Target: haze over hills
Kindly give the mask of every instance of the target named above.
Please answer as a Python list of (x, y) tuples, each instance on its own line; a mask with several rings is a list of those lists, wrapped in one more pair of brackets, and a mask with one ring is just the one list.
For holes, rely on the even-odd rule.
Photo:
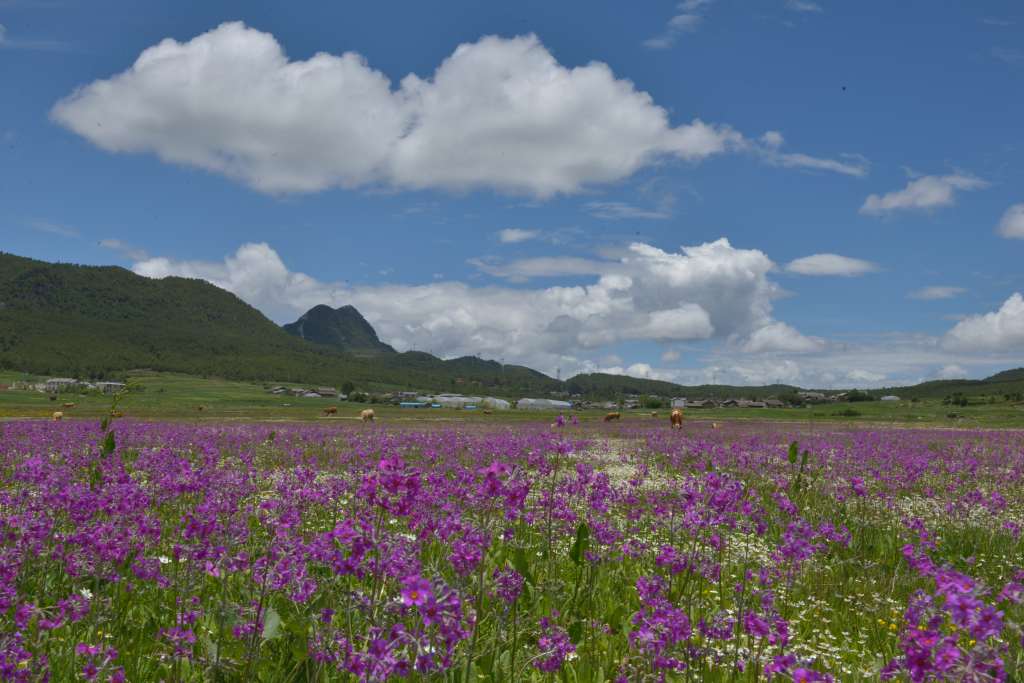
[[(628, 394), (703, 397), (742, 396), (756, 398), (789, 393), (798, 388), (787, 385), (740, 387), (713, 385), (687, 387), (668, 382), (601, 373), (581, 374), (562, 382), (530, 368), (467, 356), (446, 361), (424, 352), (398, 352), (378, 338), (374, 329), (354, 307), (317, 305), (293, 323), (280, 327), (230, 292), (202, 280), (173, 277), (152, 280), (122, 268), (56, 264), (0, 253), (0, 368), (31, 373), (99, 378), (112, 377), (137, 368), (258, 381), (285, 381), (339, 385), (347, 380), (366, 390), (384, 387), (513, 395), (564, 393), (608, 398)], [(941, 380), (910, 386), (873, 390), (873, 394), (897, 393), (905, 397), (941, 397), (957, 391), (968, 395), (1014, 392), (1024, 390), (1024, 369), (1008, 370), (983, 380)]]

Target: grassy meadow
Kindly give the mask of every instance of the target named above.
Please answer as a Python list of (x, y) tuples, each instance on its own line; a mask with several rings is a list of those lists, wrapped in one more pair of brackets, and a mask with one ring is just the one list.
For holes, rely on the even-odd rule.
[[(128, 376), (133, 389), (122, 401), (120, 408), (126, 415), (147, 419), (199, 420), (295, 420), (299, 421), (356, 419), (366, 404), (268, 394), (263, 384), (167, 373), (137, 371)], [(692, 409), (686, 411), (687, 419), (701, 421), (745, 420), (813, 423), (896, 424), (966, 428), (1024, 428), (1024, 406), (1002, 401), (990, 404), (979, 402), (964, 407), (943, 405), (939, 399), (923, 399), (918, 401), (838, 403), (819, 404), (801, 408), (764, 409), (736, 408)], [(0, 391), (0, 418), (48, 417), (56, 410), (62, 410), (67, 418), (98, 418), (109, 412), (112, 397), (96, 394), (63, 394), (54, 402), (44, 394), (32, 391)], [(557, 413), (509, 410), (486, 415), (479, 411), (444, 409), (406, 409), (375, 404), (374, 409), (380, 419), (416, 422), (424, 420), (506, 422), (553, 420)], [(623, 411), (625, 421), (666, 419), (667, 410), (659, 410), (657, 419), (651, 417), (651, 409)], [(578, 411), (579, 420), (600, 420), (605, 410)], [(0, 383), (8, 383), (31, 376), (0, 372)], [(324, 416), (323, 408), (337, 406), (337, 416)], [(63, 409), (64, 402), (75, 402), (75, 408)]]

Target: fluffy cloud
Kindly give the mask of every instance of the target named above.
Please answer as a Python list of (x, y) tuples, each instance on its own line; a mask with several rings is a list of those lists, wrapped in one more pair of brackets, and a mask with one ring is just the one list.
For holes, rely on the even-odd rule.
[(979, 315), (969, 316), (960, 321), (946, 334), (943, 343), (947, 349), (971, 352), (992, 351), (1024, 351), (1024, 297), (1019, 292), (1011, 295), (997, 311)]
[(968, 370), (957, 364), (948, 364), (938, 369), (935, 373), (935, 379), (965, 379), (968, 375)]
[(1024, 239), (1024, 203), (1020, 203), (1012, 206), (1004, 213), (998, 227), (998, 233), (1004, 237), (1009, 238)]
[(671, 127), (666, 111), (628, 81), (616, 78), (607, 65), (597, 62), (574, 68), (562, 67), (534, 35), (506, 39), (492, 36), (459, 46), (427, 80), (410, 73), (396, 89), (359, 54), (318, 54), (305, 61), (290, 61), (272, 35), (230, 22), (182, 44), (169, 38), (144, 51), (129, 70), (81, 88), (54, 106), (52, 118), (104, 149), (113, 152), (154, 152), (164, 160), (220, 172), (265, 192), (310, 192), (327, 188), (386, 184), (400, 187), (463, 190), (486, 187), (543, 197), (576, 191), (585, 185), (619, 180), (665, 156), (695, 161), (727, 150), (742, 139), (731, 129), (699, 122)]
[[(185, 43), (167, 39), (143, 51), (127, 71), (83, 86), (53, 106), (51, 118), (108, 152), (153, 153), (165, 161), (220, 173), (267, 193), (312, 192), (334, 187), (353, 188), (372, 186), (459, 191), (486, 188), (544, 198), (622, 179), (667, 158), (696, 162), (724, 152), (761, 149), (729, 127), (696, 120), (673, 127), (665, 109), (599, 61), (572, 68), (561, 65), (534, 35), (506, 38), (491, 36), (458, 46), (427, 79), (409, 73), (396, 87), (360, 55), (319, 53), (306, 60), (290, 60), (274, 37), (236, 22), (222, 25)], [(843, 162), (795, 158), (779, 165), (810, 165), (845, 173)]]
[(960, 191), (971, 191), (987, 187), (989, 183), (977, 177), (961, 174), (952, 174), (943, 176), (924, 176), (911, 180), (904, 189), (881, 195), (874, 194), (869, 195), (860, 209), (860, 213), (868, 215), (882, 215), (896, 211), (913, 209), (926, 210), (949, 206), (955, 204), (955, 192)]
[(183, 261), (155, 258), (137, 262), (134, 271), (151, 278), (173, 275), (203, 278), (232, 292), (279, 322), (290, 321), (315, 304), (353, 304), (374, 324), (383, 339), (401, 349), (426, 348), (451, 356), (477, 353), (526, 363), (543, 370), (582, 368), (597, 350), (630, 340), (670, 343), (707, 339), (752, 340), (750, 350), (811, 350), (817, 343), (771, 317), (772, 302), (780, 290), (767, 277), (775, 266), (761, 251), (734, 248), (726, 239), (669, 252), (636, 242), (618, 260), (550, 263), (514, 266), (522, 272), (560, 272), (577, 267), (594, 278), (588, 285), (521, 289), (503, 286), (471, 286), (454, 281), (415, 285), (348, 286), (320, 281), (289, 269), (268, 244), (246, 244), (221, 262)]
[(877, 266), (870, 262), (863, 260), (830, 253), (822, 253), (796, 259), (786, 265), (786, 270), (796, 274), (816, 276), (844, 276), (849, 277), (861, 275), (877, 270)]
[(966, 289), (954, 286), (928, 286), (911, 292), (908, 296), (909, 298), (923, 300), (932, 300), (949, 299), (964, 293)]
[(752, 353), (771, 352), (782, 352), (799, 353), (821, 351), (826, 347), (824, 341), (818, 338), (805, 336), (790, 326), (782, 322), (775, 322), (764, 326), (754, 331), (742, 347), (744, 351)]
[(506, 244), (524, 242), (538, 237), (540, 231), (524, 229), (517, 228), (507, 228), (499, 231), (498, 234), (499, 241)]

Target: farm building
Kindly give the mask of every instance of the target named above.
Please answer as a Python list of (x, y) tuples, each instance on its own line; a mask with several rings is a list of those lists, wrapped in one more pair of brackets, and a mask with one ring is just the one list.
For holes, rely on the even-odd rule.
[(318, 387), (315, 391), (323, 397), (337, 397), (338, 393), (337, 389), (330, 387)]
[(68, 378), (51, 378), (46, 380), (44, 388), (48, 393), (57, 393), (63, 391), (68, 391), (76, 388), (79, 383), (79, 380)]
[(449, 394), (447, 393), (434, 396), (420, 396), (416, 397), (416, 401), (447, 408), (466, 409), (480, 405), (488, 399), (476, 396), (465, 396), (458, 394)]
[(95, 387), (96, 389), (105, 394), (112, 394), (122, 390), (125, 388), (125, 383), (121, 382), (114, 382), (110, 381), (108, 382), (96, 382)]
[(537, 398), (522, 398), (517, 403), (517, 408), (521, 410), (568, 410), (572, 408), (571, 402), (561, 400)]
[(684, 398), (673, 398), (671, 401), (671, 408), (683, 408), (687, 407), (687, 399), (683, 397)]
[(687, 407), (692, 408), (712, 408), (716, 407), (715, 401), (708, 399), (710, 400), (700, 400), (690, 401), (687, 403)]
[(881, 401), (891, 402), (900, 401), (900, 397), (895, 395), (887, 395), (880, 398)]
[(507, 410), (511, 408), (511, 405), (509, 401), (503, 399), (492, 397), (485, 397), (481, 402), (481, 406), (488, 409), (499, 410)]

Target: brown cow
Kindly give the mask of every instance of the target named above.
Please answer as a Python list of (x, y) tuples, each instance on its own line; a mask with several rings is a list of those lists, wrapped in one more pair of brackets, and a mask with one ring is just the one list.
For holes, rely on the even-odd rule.
[(671, 428), (676, 429), (682, 429), (683, 417), (683, 410), (677, 408), (673, 409), (670, 415), (670, 420)]
[(653, 411), (650, 413), (651, 417), (655, 418), (658, 417), (658, 413), (657, 411)]
[(195, 407), (198, 412), (202, 412), (205, 410), (205, 406), (203, 405), (199, 405)]
[(604, 422), (610, 422), (616, 420), (621, 420), (621, 412), (610, 412), (605, 415), (603, 419)]
[(375, 419), (375, 413), (373, 409), (365, 409), (360, 412), (360, 417), (363, 422), (373, 422)]
[(74, 403), (63, 403), (63, 408), (68, 409), (73, 408), (77, 405)]
[(57, 411), (58, 412), (53, 412), (52, 416), (52, 420), (56, 422), (56, 421), (60, 421), (63, 417), (63, 412)]
[(323, 410), (323, 416), (333, 415), (337, 415), (337, 406), (331, 406)]
[(492, 415), (493, 413), (493, 411), (484, 409), (486, 410), (484, 410), (482, 411), (484, 415)]

